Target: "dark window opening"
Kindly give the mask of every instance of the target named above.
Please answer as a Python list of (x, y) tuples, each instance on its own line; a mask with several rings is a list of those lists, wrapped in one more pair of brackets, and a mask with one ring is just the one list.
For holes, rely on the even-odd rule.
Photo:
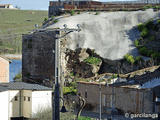
[(30, 97), (28, 97), (28, 101), (30, 101)]
[(30, 48), (31, 50), (32, 46), (32, 39), (31, 39), (29, 40), (28, 41), (28, 48)]
[(24, 100), (25, 102), (26, 98), (24, 95)]
[(87, 98), (87, 92), (85, 92), (85, 98)]
[(18, 101), (18, 97), (16, 95), (15, 97), (15, 101)]

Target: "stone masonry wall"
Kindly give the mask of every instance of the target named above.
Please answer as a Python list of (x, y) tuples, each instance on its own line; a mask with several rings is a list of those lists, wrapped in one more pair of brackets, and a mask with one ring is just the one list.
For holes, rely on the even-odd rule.
[[(153, 107), (152, 101), (153, 97), (152, 91), (148, 89), (137, 89), (131, 88), (113, 87), (108, 87), (104, 85), (103, 84), (101, 89), (102, 91), (102, 112), (104, 113), (108, 113), (107, 109), (111, 108), (113, 103), (113, 106), (124, 113), (152, 113)], [(93, 106), (89, 108), (92, 108), (91, 111), (99, 113), (99, 106), (100, 88), (99, 84), (89, 83), (85, 83), (79, 82), (78, 85), (77, 90), (78, 88), (78, 94), (82, 96), (86, 100), (86, 104), (90, 104), (88, 105)]]
[(38, 31), (31, 34), (29, 34), (23, 35), (23, 39), (22, 60), (22, 78), (24, 82), (36, 83), (44, 85), (51, 87), (54, 80), (54, 73), (55, 75), (54, 64), (55, 60), (53, 50), (55, 50), (55, 42), (56, 36), (60, 34), (60, 32), (55, 30), (56, 31), (47, 31), (47, 30), (43, 32), (38, 32)]

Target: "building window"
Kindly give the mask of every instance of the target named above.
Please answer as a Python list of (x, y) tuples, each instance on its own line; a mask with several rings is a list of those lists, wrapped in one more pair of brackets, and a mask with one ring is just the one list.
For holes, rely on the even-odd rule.
[(24, 95), (24, 100), (25, 102), (26, 98)]
[(30, 97), (28, 97), (28, 101), (30, 101)]
[(85, 98), (87, 98), (87, 92), (85, 92)]
[(16, 95), (15, 97), (15, 101), (18, 101), (18, 97)]

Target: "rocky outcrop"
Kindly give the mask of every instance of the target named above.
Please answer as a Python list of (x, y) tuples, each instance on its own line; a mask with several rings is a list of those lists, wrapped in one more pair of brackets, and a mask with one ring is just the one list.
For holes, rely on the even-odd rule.
[[(99, 71), (100, 67), (102, 62), (100, 62), (97, 64), (90, 64), (85, 61), (89, 56), (91, 56), (91, 52), (90, 54), (91, 50), (94, 54), (92, 54), (92, 56), (96, 58), (97, 57), (98, 59), (98, 54), (97, 56), (93, 55), (95, 54), (92, 50), (88, 49), (84, 49), (78, 48), (80, 49), (76, 49), (75, 51), (68, 49), (67, 50), (65, 54), (66, 54), (66, 56), (65, 60), (67, 60), (67, 63), (66, 68), (69, 72), (71, 74), (74, 76), (82, 78), (87, 78), (95, 76)], [(99, 58), (100, 60), (100, 57)]]
[(125, 74), (135, 71), (145, 68), (153, 66), (154, 64), (152, 60), (144, 61), (140, 61), (134, 64), (128, 63), (125, 59), (117, 60), (114, 61), (114, 60), (103, 59), (103, 61), (101, 67), (99, 71), (99, 74), (108, 73), (114, 73), (121, 74)]

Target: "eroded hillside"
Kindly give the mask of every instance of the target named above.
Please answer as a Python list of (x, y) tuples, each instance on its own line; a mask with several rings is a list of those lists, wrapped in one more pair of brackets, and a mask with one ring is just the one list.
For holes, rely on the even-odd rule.
[(69, 28), (75, 28), (77, 24), (81, 24), (82, 31), (78, 33), (76, 32), (71, 33), (68, 37), (67, 42), (67, 48), (74, 50), (77, 48), (86, 48), (95, 49), (95, 52), (101, 56), (101, 57), (113, 60), (121, 59), (122, 58), (128, 53), (130, 53), (134, 55), (138, 55), (137, 49), (135, 48), (134, 44), (134, 40), (138, 39), (140, 36), (140, 34), (138, 30), (135, 26), (148, 20), (159, 17), (159, 11), (155, 12), (152, 12), (154, 11), (150, 9), (146, 11), (122, 12), (101, 12), (100, 14), (90, 13), (84, 13), (68, 17), (62, 18), (56, 23), (50, 26), (49, 27), (49, 28), (53, 28), (57, 27), (62, 28), (64, 24), (67, 24), (68, 29)]

